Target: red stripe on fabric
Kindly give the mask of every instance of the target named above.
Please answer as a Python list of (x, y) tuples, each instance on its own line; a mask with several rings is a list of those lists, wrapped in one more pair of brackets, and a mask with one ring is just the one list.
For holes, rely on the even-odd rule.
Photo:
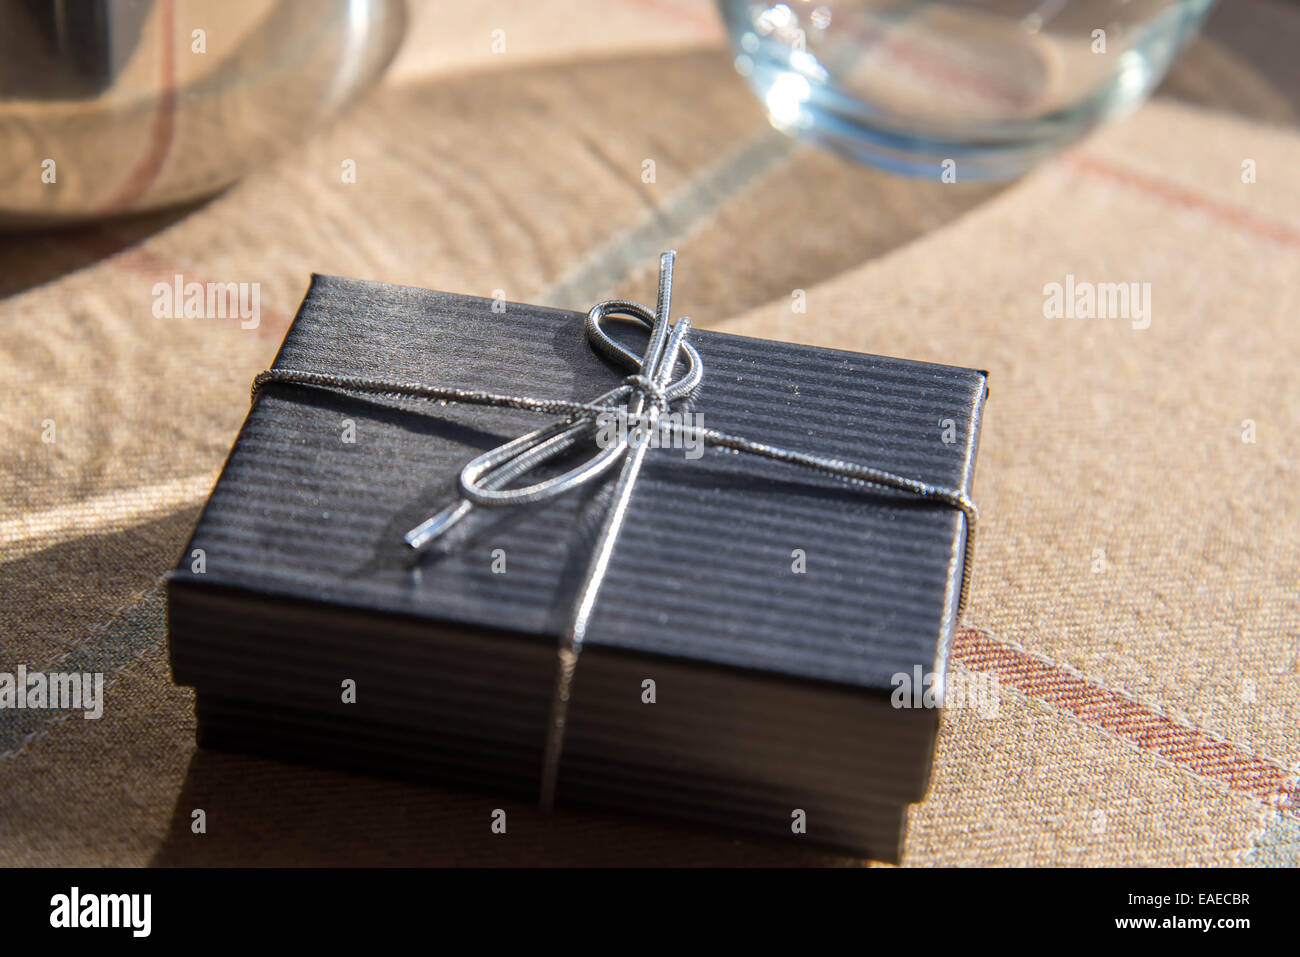
[(688, 21), (694, 26), (700, 28), (702, 37), (711, 40), (721, 39), (726, 35), (720, 17), (705, 12), (693, 5), (687, 5), (666, 0), (631, 0), (630, 5), (654, 10), (657, 14), (673, 17), (683, 21)]
[(1300, 247), (1300, 231), (1286, 224), (1257, 216), (1243, 209), (1202, 195), (1191, 189), (1101, 158), (1080, 153), (1066, 155), (1063, 161), (1084, 173), (1108, 179), (1123, 186), (1134, 189), (1181, 208), (1203, 214), (1239, 230), (1270, 240), (1292, 246)]
[[(112, 232), (109, 227), (100, 226), (74, 234), (68, 234), (68, 242), (88, 255), (104, 262), (120, 271), (146, 280), (151, 286), (158, 281), (172, 283), (177, 274), (181, 274), (185, 282), (206, 282), (203, 278), (195, 275), (159, 253), (140, 247), (122, 246), (124, 240)], [(260, 305), (260, 323), (254, 331), (261, 337), (280, 340), (288, 329), (293, 317), (267, 305)], [(239, 321), (239, 317), (233, 316), (228, 321)]]
[(1062, 711), (1069, 712), (1081, 721), (1109, 732), (1184, 769), (1277, 809), (1300, 811), (1300, 786), (1285, 768), (1232, 743), (1223, 741), (1177, 722), (1157, 710), (1034, 655), (1003, 643), (987, 633), (974, 628), (961, 628), (955, 639), (951, 658), (971, 670), (994, 675), (1001, 684)]
[(144, 195), (157, 178), (171, 149), (175, 132), (176, 90), (174, 27), (174, 10), (172, 0), (163, 0), (159, 6), (159, 31), (161, 40), (159, 77), (160, 89), (158, 103), (151, 128), (148, 147), (140, 162), (128, 178), (106, 202), (101, 212), (110, 214), (127, 210)]

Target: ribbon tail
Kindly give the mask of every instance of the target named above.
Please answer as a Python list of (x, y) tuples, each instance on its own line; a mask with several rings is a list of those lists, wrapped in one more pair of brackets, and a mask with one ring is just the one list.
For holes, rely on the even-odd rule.
[(539, 804), (543, 811), (550, 812), (553, 808), (574, 676), (578, 660), (601, 586), (608, 570), (613, 551), (625, 520), (632, 493), (650, 444), (645, 438), (643, 425), (624, 462), (614, 493), (614, 498), (606, 514), (587, 571), (582, 589), (559, 648), (542, 769)]

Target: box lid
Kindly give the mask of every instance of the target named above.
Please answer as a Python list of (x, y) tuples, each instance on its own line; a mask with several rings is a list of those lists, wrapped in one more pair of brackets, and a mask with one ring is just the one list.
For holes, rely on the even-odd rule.
[[(566, 621), (614, 482), (598, 481), (547, 502), (507, 509), (478, 509), (417, 565), (410, 566), (401, 534), (455, 498), (458, 472), (470, 458), (542, 424), (543, 418), (525, 412), (269, 384), (250, 413), (172, 581), (242, 588), (261, 593), (452, 622), (556, 642)], [(804, 470), (712, 449), (695, 459), (667, 447), (650, 451), (585, 641), (591, 645), (889, 692), (892, 674), (942, 666), (954, 622), (963, 561), (965, 517), (954, 509), (886, 492), (865, 494)], [(969, 493), (985, 388), (983, 372), (695, 330), (690, 337), (704, 360), (705, 380), (691, 407), (704, 426), (784, 447), (859, 461)], [(580, 313), (317, 275), (282, 346), (275, 367), (376, 377), (546, 398), (589, 400), (617, 384), (625, 374), (588, 348)], [(192, 549), (205, 552), (202, 574), (192, 568)], [(638, 330), (620, 331), (634, 351)]]

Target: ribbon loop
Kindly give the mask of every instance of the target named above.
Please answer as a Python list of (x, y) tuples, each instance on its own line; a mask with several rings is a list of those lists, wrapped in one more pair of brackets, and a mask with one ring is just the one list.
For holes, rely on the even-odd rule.
[[(595, 351), (637, 374), (653, 378), (654, 371), (662, 372), (660, 383), (664, 388), (666, 400), (670, 403), (689, 397), (697, 390), (703, 379), (703, 364), (698, 352), (684, 337), (689, 328), (689, 319), (683, 318), (673, 325), (673, 331), (686, 322), (681, 334), (680, 355), (685, 359), (686, 369), (679, 379), (670, 381), (677, 357), (676, 351), (671, 362), (659, 362), (659, 370), (653, 370), (647, 365), (650, 349), (654, 344), (653, 331), (659, 323), (658, 317), (642, 305), (624, 300), (608, 300), (595, 305), (587, 315), (585, 329), (588, 341)], [(652, 337), (645, 356), (640, 357), (613, 339), (603, 327), (604, 320), (619, 316), (634, 319), (652, 330)], [(666, 280), (671, 284), (671, 266)], [(665, 282), (661, 263), (661, 285)], [(673, 257), (671, 250), (663, 257)], [(667, 357), (666, 349), (661, 359)]]
[(578, 466), (563, 473), (530, 485), (514, 488), (501, 487), (573, 447), (591, 431), (591, 420), (584, 418), (575, 423), (558, 425), (528, 434), (471, 460), (461, 472), (459, 483), (462, 496), (472, 504), (489, 507), (529, 504), (555, 497), (601, 475), (617, 462), (625, 450), (614, 444), (601, 450)]

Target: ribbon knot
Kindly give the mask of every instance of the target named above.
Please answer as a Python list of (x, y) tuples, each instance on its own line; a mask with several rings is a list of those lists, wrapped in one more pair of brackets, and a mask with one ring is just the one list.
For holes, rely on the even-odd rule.
[(625, 377), (624, 382), (635, 395), (640, 395), (644, 400), (648, 400), (649, 405), (661, 413), (668, 412), (669, 406), (666, 391), (662, 386), (642, 374), (636, 374)]

